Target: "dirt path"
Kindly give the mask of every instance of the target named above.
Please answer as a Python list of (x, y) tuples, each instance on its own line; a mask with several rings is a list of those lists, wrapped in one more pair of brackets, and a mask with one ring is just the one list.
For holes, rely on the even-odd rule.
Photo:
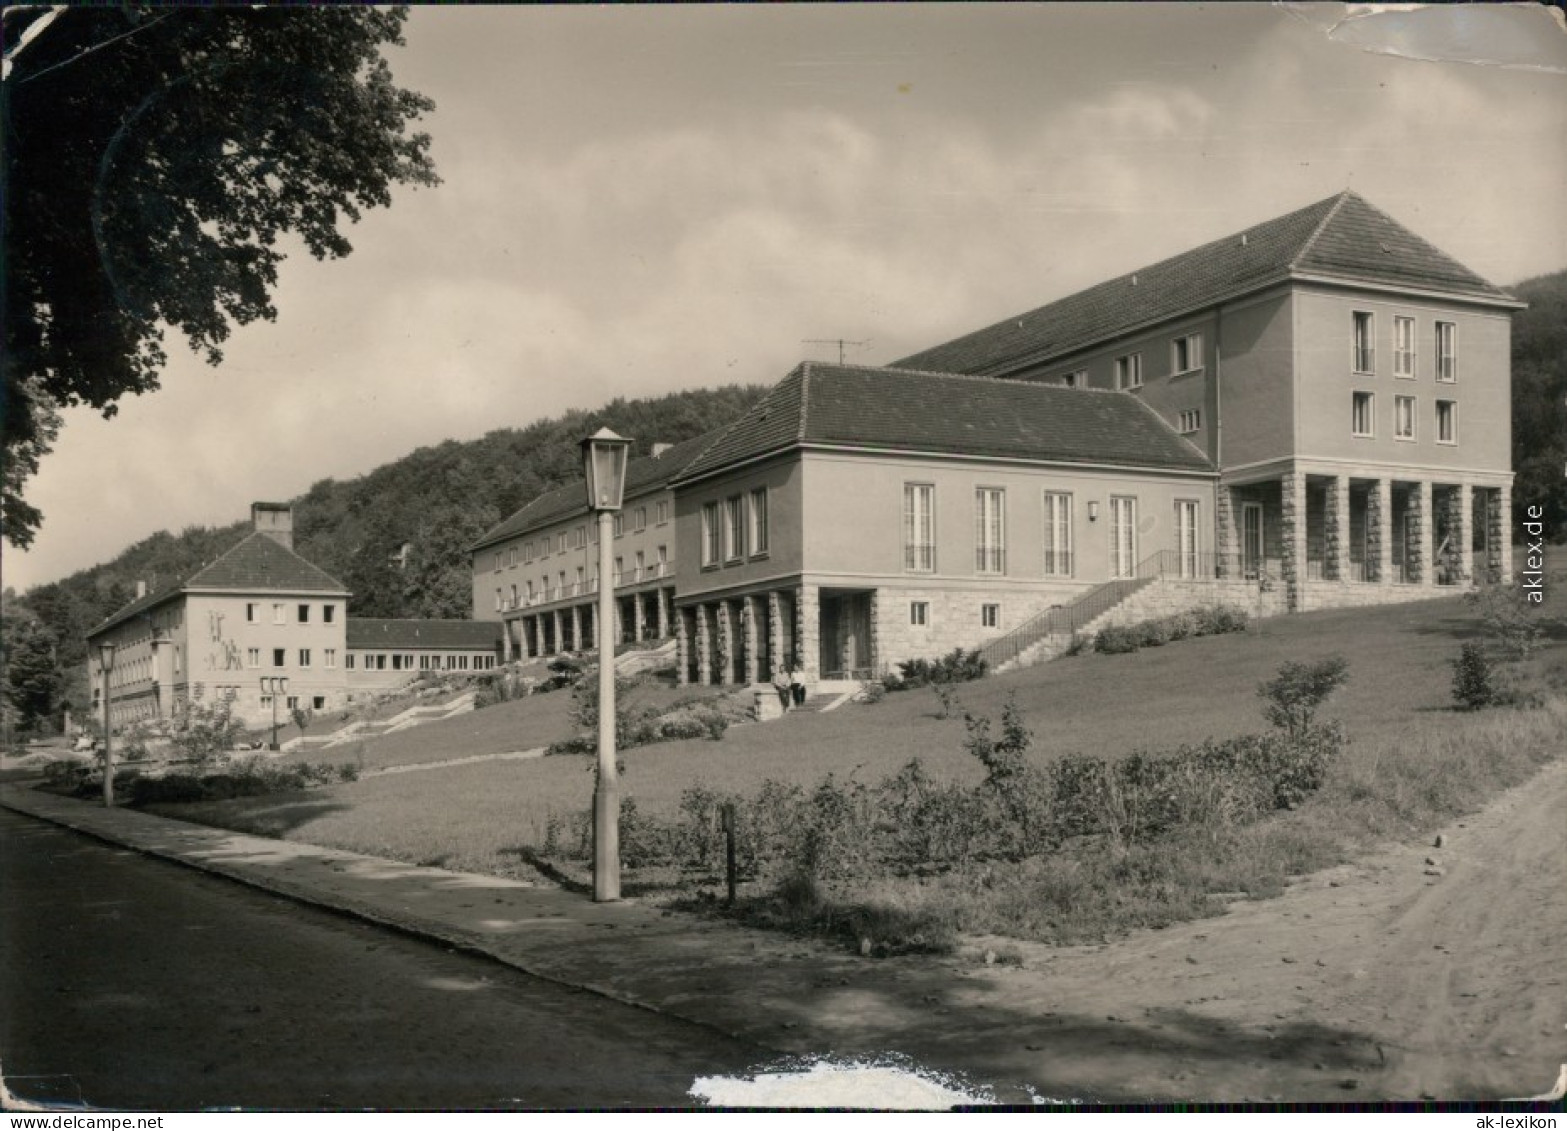
[(1036, 1037), (1033, 1051), (1077, 1063), (1076, 1072), (1057, 1062), (1049, 1076), (1079, 1080), (1096, 1091), (1219, 1099), (1382, 1099), (1527, 1097), (1552, 1089), (1567, 1055), (1567, 763), (1558, 762), (1471, 817), (1444, 830), (1442, 848), (1402, 846), (1301, 881), (1278, 899), (1236, 905), (1228, 915), (1093, 948), (1025, 947), (1025, 968), (979, 975), (987, 990), (970, 1004), (1004, 993), (1008, 1015), (1056, 1016), (1067, 1026), (1107, 1019), (1065, 1041)]

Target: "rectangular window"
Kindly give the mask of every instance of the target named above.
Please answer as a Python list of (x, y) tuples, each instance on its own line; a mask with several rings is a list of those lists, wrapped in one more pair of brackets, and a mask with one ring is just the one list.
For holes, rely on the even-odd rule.
[(1437, 322), (1435, 326), (1436, 338), (1436, 377), (1439, 382), (1455, 382), (1458, 376), (1457, 341), (1457, 325), (1449, 322)]
[(297, 622), (301, 624), (309, 623), (310, 619), (310, 604), (299, 604), (297, 610)]
[(1136, 497), (1112, 496), (1110, 500), (1111, 508), (1111, 554), (1112, 576), (1116, 578), (1131, 578), (1135, 573), (1137, 562)]
[(1188, 409), (1180, 411), (1178, 415), (1179, 431), (1183, 434), (1192, 434), (1200, 431), (1201, 421), (1201, 409)]
[(502, 588), (497, 587), (495, 591), (495, 611), (500, 612), (504, 607), (503, 592)]
[(336, 660), (336, 649), (324, 649), (324, 666), (328, 669), (335, 669), (337, 665)]
[(645, 505), (637, 508), (634, 514), (634, 531), (639, 532), (643, 531), (646, 527), (647, 523), (647, 509)]
[(717, 502), (703, 503), (701, 511), (702, 529), (702, 567), (711, 567), (719, 564), (721, 556), (721, 532), (719, 518), (719, 506)]
[(246, 603), (246, 619), (247, 623), (256, 623), (258, 619), (258, 605), (255, 603)]
[(1087, 370), (1078, 370), (1063, 375), (1060, 379), (1060, 384), (1067, 388), (1087, 388)]
[(1393, 371), (1395, 378), (1413, 378), (1415, 374), (1415, 321), (1412, 317), (1394, 316), (1394, 340)]
[(1458, 406), (1455, 401), (1437, 400), (1436, 405), (1436, 439), (1439, 444), (1457, 444)]
[(1411, 440), (1416, 439), (1416, 398), (1408, 396), (1396, 396), (1394, 400), (1395, 408), (1394, 435), (1396, 439)]
[(556, 541), (556, 553), (565, 553), (567, 548), (567, 533), (563, 531), (558, 534)]
[(934, 485), (909, 483), (904, 485), (904, 518), (905, 570), (917, 572), (933, 572), (935, 568), (935, 552), (933, 519)]
[(910, 623), (915, 626), (926, 627), (929, 623), (929, 602), (917, 601), (910, 604)]
[(624, 513), (618, 511), (614, 513), (612, 521), (612, 532), (614, 537), (622, 537), (624, 530)]
[(322, 606), (322, 613), (323, 623), (332, 625), (335, 621), (335, 605), (329, 603)]
[(1352, 402), (1352, 435), (1362, 437), (1374, 437), (1374, 395), (1368, 392), (1354, 392)]
[(325, 709), (326, 704), (326, 700), (324, 696), (316, 696), (312, 698), (312, 708), (317, 711)]
[(356, 655), (351, 652), (345, 653), (345, 669), (351, 671), (355, 669), (356, 661)]
[(768, 516), (768, 496), (766, 487), (753, 489), (750, 493), (749, 522), (749, 549), (752, 556), (767, 554), (769, 547)]
[(272, 666), (275, 668), (283, 668), (286, 663), (286, 649), (280, 648), (274, 648), (272, 654)]
[(297, 709), (299, 705), (299, 696), (287, 696), (286, 701), (286, 706), (288, 710), (292, 711)]
[(558, 575), (557, 597), (562, 597), (566, 596), (566, 574), (564, 570), (561, 570)]
[(534, 583), (531, 579), (526, 582), (526, 586), (525, 590), (527, 602), (530, 606), (533, 602), (535, 597), (535, 587)]
[(572, 532), (572, 544), (573, 548), (580, 549), (586, 545), (586, 541), (587, 533), (585, 525), (577, 525)]
[(298, 666), (303, 669), (308, 669), (311, 665), (311, 649), (300, 649), (298, 653)]
[(1140, 353), (1133, 353), (1116, 358), (1114, 364), (1116, 388), (1120, 390), (1129, 390), (1141, 388), (1143, 384), (1142, 373), (1142, 358)]
[(249, 668), (258, 669), (260, 665), (261, 649), (252, 647), (247, 650), (247, 664)]
[(634, 555), (633, 566), (633, 581), (638, 582), (642, 580), (645, 572), (645, 552), (642, 550), (637, 550)]
[(659, 545), (656, 550), (655, 576), (661, 577), (665, 576), (667, 571), (668, 557), (667, 546)]
[(599, 541), (599, 527), (597, 521), (588, 525), (587, 537), (589, 545), (597, 545)]
[(1005, 494), (1002, 489), (988, 488), (977, 488), (975, 498), (976, 542), (975, 564), (978, 573), (1004, 574), (1006, 567), (1005, 550)]
[(273, 603), (273, 623), (277, 625), (281, 625), (286, 623), (286, 606), (281, 603)]
[(622, 584), (623, 562), (623, 558), (619, 556), (614, 558), (613, 569), (613, 582), (614, 586), (618, 587)]
[(1194, 333), (1173, 339), (1171, 346), (1171, 374), (1176, 375), (1194, 371), (1203, 367), (1202, 333)]
[(516, 547), (509, 549), (508, 558), (508, 568), (515, 568), (518, 563), (518, 551)]
[(743, 496), (732, 496), (725, 501), (724, 547), (725, 559), (729, 561), (737, 561), (745, 556), (745, 530), (743, 500)]
[(498, 551), (493, 554), (492, 566), (493, 570), (498, 572), (502, 567), (502, 554)]
[(995, 603), (986, 603), (981, 605), (981, 620), (983, 628), (999, 628), (999, 619), (1000, 605)]
[(1362, 374), (1373, 374), (1375, 361), (1374, 336), (1374, 317), (1372, 313), (1357, 311), (1352, 313), (1353, 365), (1354, 372)]
[(1176, 500), (1175, 505), (1175, 526), (1178, 573), (1181, 578), (1196, 578), (1198, 574), (1198, 502), (1191, 500)]
[(669, 516), (669, 504), (667, 500), (660, 500), (655, 505), (655, 523), (661, 525), (667, 523)]
[(1044, 495), (1044, 575), (1049, 576), (1071, 577), (1073, 570), (1072, 533), (1071, 517), (1072, 496), (1068, 493), (1046, 491)]

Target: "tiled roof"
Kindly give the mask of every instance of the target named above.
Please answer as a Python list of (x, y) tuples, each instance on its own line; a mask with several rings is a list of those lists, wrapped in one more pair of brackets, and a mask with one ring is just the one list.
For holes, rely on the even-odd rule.
[(500, 650), (503, 626), (498, 622), (463, 620), (387, 620), (349, 617), (346, 626), (346, 646), (350, 648), (396, 648), (462, 650)]
[(1039, 383), (897, 369), (805, 362), (681, 473), (680, 482), (691, 480), (747, 460), (810, 445), (890, 452), (920, 453), (1211, 472), (1213, 464), (1139, 398), (1116, 392), (1048, 386)]
[(212, 590), (254, 592), (318, 593), (346, 596), (350, 594), (342, 583), (268, 535), (257, 532), (249, 535), (214, 561), (199, 567), (173, 584), (123, 607), (89, 632), (89, 638), (190, 590)]
[(1352, 192), (1346, 192), (902, 359), (895, 365), (926, 370), (1003, 375), (1062, 356), (1150, 325), (1302, 275), (1440, 291), (1491, 301), (1511, 302), (1510, 296), (1460, 264)]
[[(469, 548), (475, 551), (575, 515), (587, 513), (583, 483), (579, 478), (570, 483), (542, 494), (486, 533)], [(626, 500), (663, 488), (708, 444), (723, 433), (721, 428), (672, 446), (660, 455), (640, 457), (629, 462), (624, 496)]]

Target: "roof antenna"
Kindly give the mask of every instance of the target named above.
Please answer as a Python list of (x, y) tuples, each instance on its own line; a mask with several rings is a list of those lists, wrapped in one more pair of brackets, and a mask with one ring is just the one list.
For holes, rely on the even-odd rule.
[(801, 344), (836, 344), (838, 348), (838, 364), (845, 364), (845, 346), (867, 347), (872, 343), (868, 340), (858, 341), (838, 338), (834, 339), (803, 339)]

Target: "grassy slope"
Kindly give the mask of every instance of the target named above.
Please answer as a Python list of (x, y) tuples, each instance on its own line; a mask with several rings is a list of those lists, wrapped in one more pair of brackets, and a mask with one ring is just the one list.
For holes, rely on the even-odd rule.
[[(1037, 755), (1076, 750), (1106, 755), (1263, 729), (1255, 687), (1284, 661), (1340, 652), (1350, 660), (1351, 683), (1330, 702), (1327, 715), (1344, 719), (1353, 739), (1344, 773), (1348, 779), (1368, 771), (1356, 758), (1379, 759), (1388, 746), (1417, 731), (1428, 737), (1452, 727), (1449, 659), (1478, 627), (1460, 598), (1402, 606), (1318, 613), (1260, 622), (1247, 634), (1187, 641), (1126, 656), (1092, 656), (1063, 660), (963, 687), (962, 700), (974, 712), (996, 716), (1008, 694), (1015, 694), (1034, 731)], [(517, 866), (517, 848), (540, 843), (551, 817), (587, 808), (593, 786), (588, 762), (581, 758), (547, 758), (534, 761), (491, 763), (371, 779), (294, 798), (254, 799), (170, 811), (174, 814), (295, 839), (462, 868), (506, 871)], [(810, 784), (830, 772), (882, 777), (918, 754), (936, 776), (976, 782), (979, 769), (962, 749), (962, 723), (936, 718), (937, 702), (929, 692), (912, 692), (822, 715), (804, 715), (732, 730), (721, 743), (694, 740), (628, 751), (624, 790), (646, 811), (669, 811), (689, 785), (748, 792), (767, 777)], [(555, 725), (568, 730), (569, 695), (555, 694), (498, 707), (386, 738), (385, 756), (408, 762), (524, 747)], [(1554, 616), (1567, 604), (1567, 575), (1558, 575), (1552, 589)], [(1560, 665), (1567, 647), (1553, 640), (1543, 662)]]

